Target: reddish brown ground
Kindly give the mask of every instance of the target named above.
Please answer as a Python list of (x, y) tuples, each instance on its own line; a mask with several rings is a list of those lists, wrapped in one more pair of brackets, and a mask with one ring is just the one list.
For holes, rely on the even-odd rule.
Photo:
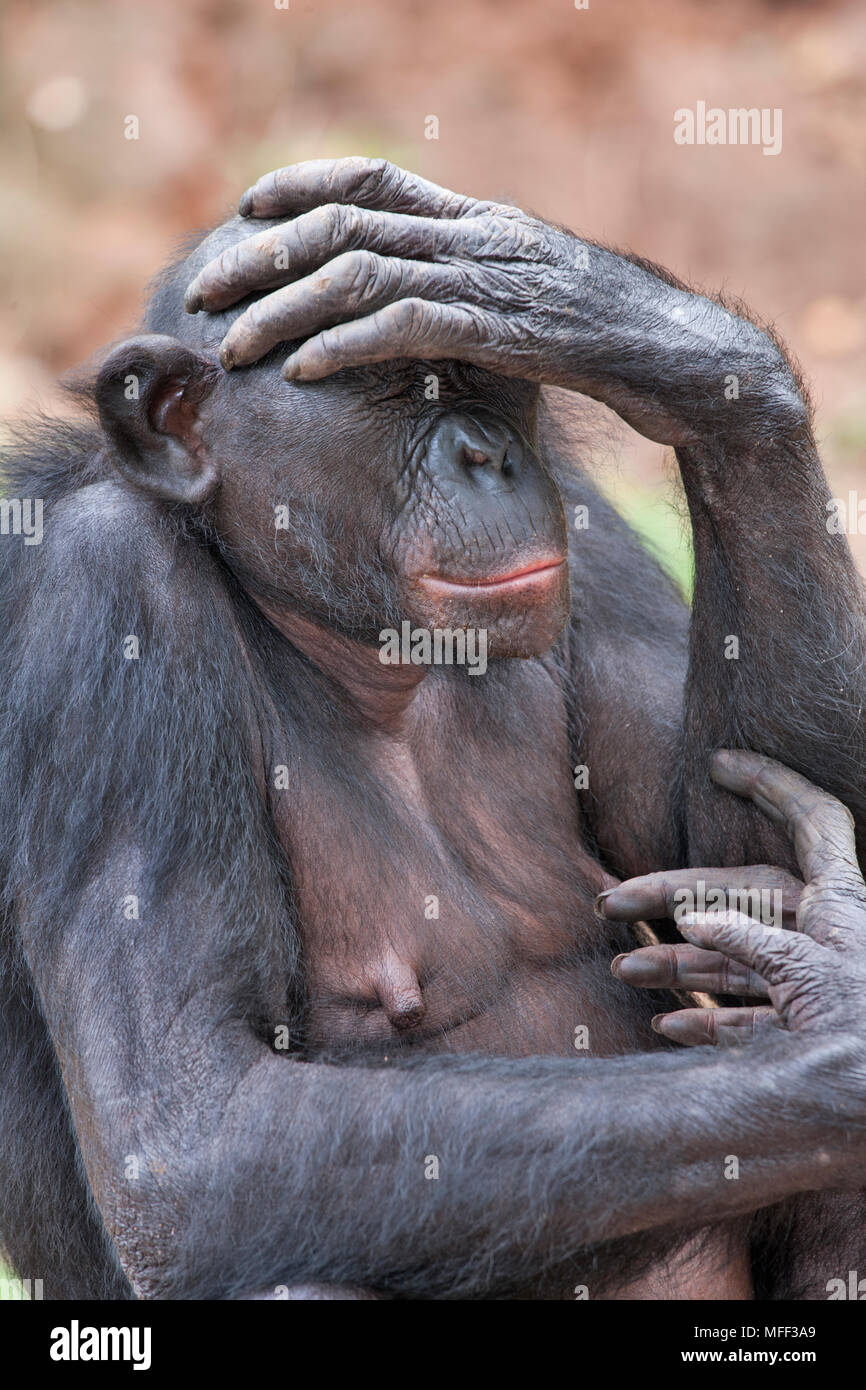
[[(451, 186), (477, 194), (508, 197), (592, 235), (642, 251), (702, 285), (727, 287), (777, 323), (813, 380), (835, 491), (861, 485), (866, 444), (866, 291), (863, 244), (866, 155), (866, 10), (857, 3), (762, 3), (758, 0), (595, 0), (582, 12), (569, 0), (421, 0), (295, 0), (283, 11), (268, 0), (121, 0), (110, 5), (9, 0), (3, 16), (0, 146), (5, 168), (0, 230), (0, 413), (17, 412), (30, 393), (134, 322), (143, 283), (188, 228), (219, 218), (254, 175), (278, 163), (325, 154), (381, 152)], [(679, 147), (673, 141), (673, 111), (701, 100), (720, 106), (782, 107), (784, 144), (776, 159), (755, 148)], [(660, 473), (660, 450), (631, 445), (624, 470), (607, 476), (629, 509), (651, 503)], [(123, 139), (124, 117), (140, 120), (140, 140)], [(424, 139), (425, 116), (439, 117), (439, 140)], [(866, 536), (855, 540), (866, 565)]]

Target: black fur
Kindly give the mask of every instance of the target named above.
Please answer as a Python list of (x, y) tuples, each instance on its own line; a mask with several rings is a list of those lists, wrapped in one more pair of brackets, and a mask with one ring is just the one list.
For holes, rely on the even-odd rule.
[[(356, 1050), (350, 1060), (316, 1056), (327, 1079), (318, 1098), (301, 1082), (290, 1154), (274, 1081), (251, 1060), (248, 1076), (213, 1102), (229, 1116), (243, 1103), (276, 1117), (247, 1146), (241, 1109), (227, 1182), (225, 1155), (194, 1131), (166, 1181), (146, 1173), (132, 1218), (117, 1217), (111, 1193), (97, 1206), (83, 1163), (60, 1066), (74, 1012), (42, 998), (37, 978), (70, 997), (78, 988), (77, 958), (86, 962), (120, 1022), (149, 977), (123, 973), (125, 938), (112, 936), (87, 894), (119, 845), (136, 847), (134, 880), (147, 914), (125, 927), (156, 983), (170, 980), (180, 1000), (198, 1008), (203, 955), (172, 928), (180, 908), (204, 922), (214, 987), (208, 1024), (269, 1041), (274, 1020), (284, 1021), (302, 1069), (306, 983), (290, 866), (275, 833), (266, 734), (276, 693), (263, 678), (277, 640), (237, 578), (242, 566), (218, 528), (196, 510), (135, 495), (119, 484), (99, 424), (47, 422), (25, 431), (2, 462), (7, 495), (45, 499), (46, 543), (32, 548), (0, 540), (0, 879), (3, 953), (0, 1046), (0, 1200), (3, 1248), (21, 1275), (44, 1278), (48, 1297), (126, 1298), (137, 1292), (162, 1296), (237, 1297), (268, 1285), (314, 1280), (373, 1286), (391, 1297), (536, 1297), (540, 1268), (553, 1298), (584, 1282), (599, 1290), (632, 1280), (710, 1219), (730, 1218), (732, 1239), (758, 1200), (730, 1192), (703, 1217), (695, 1204), (670, 1221), (665, 1140), (687, 1149), (704, 1123), (687, 1102), (693, 1083), (760, 1158), (781, 1163), (788, 1135), (807, 1128), (808, 1093), (785, 1094), (786, 1052), (769, 1049), (767, 1086), (751, 1091), (749, 1059), (670, 1055), (585, 1061), (579, 1082), (560, 1059), (415, 1058), (395, 1047), (398, 1065)], [(698, 758), (720, 740), (760, 747), (816, 777), (862, 813), (862, 729), (852, 738), (853, 676), (863, 649), (862, 617), (839, 598), (858, 592), (850, 573), (808, 560), (767, 565), (796, 614), (814, 614), (805, 652), (784, 656), (784, 672), (755, 660), (752, 687), (732, 685), (730, 701), (710, 694), (701, 657), (692, 659), (705, 708), (683, 701), (689, 614), (674, 588), (568, 455), (567, 413), (549, 396), (535, 444), (567, 505), (589, 504), (594, 523), (573, 556), (573, 617), (563, 637), (541, 661), (557, 683), (573, 761), (612, 769), (602, 797), (598, 777), (581, 797), (585, 844), (601, 865), (617, 875), (738, 855), (760, 823), (745, 814), (721, 831), (710, 809), (695, 802)], [(698, 526), (698, 620), (741, 630), (726, 554), (694, 481), (689, 489)], [(787, 1207), (755, 1233), (760, 1293), (778, 1297), (813, 1236)], [(196, 249), (162, 277), (147, 312), (149, 331), (207, 335), (198, 345), (210, 353), (226, 327), (219, 317), (190, 327), (178, 317), (179, 293), (206, 253)], [(175, 1183), (196, 1193), (196, 1213), (171, 1253), (141, 1233), (142, 1212), (170, 1222)], [(279, 711), (311, 734), (327, 713), (300, 657)], [(307, 513), (308, 589), (313, 606), (328, 602), (329, 520), (315, 533)], [(141, 1076), (132, 1042), (107, 1084), (159, 1109), (161, 1075)], [(608, 955), (633, 943), (614, 925), (586, 954), (587, 977), (604, 975)], [(641, 1167), (610, 1121), (606, 1097), (615, 1096), (644, 1144)], [(358, 552), (349, 590), (383, 590), (382, 565)], [(430, 1151), (461, 1180), (418, 1188), (417, 1165)], [(558, 1132), (554, 1116), (565, 1097), (582, 1106), (582, 1126)], [(778, 631), (773, 614), (750, 613), (755, 650)], [(839, 699), (837, 678), (815, 680), (831, 655), (850, 693)], [(802, 1178), (765, 1186), (765, 1201), (808, 1185)], [(641, 997), (631, 1004), (636, 1030), (660, 1002)], [(125, 661), (118, 639), (138, 635), (144, 659)], [(768, 1095), (775, 1097), (774, 1132), (760, 1148)], [(274, 1224), (249, 1218), (274, 1200), (281, 1212)], [(352, 628), (352, 606), (333, 613), (336, 627)], [(371, 1174), (386, 1153), (392, 1166), (380, 1185)], [(485, 1122), (493, 1103), (502, 1123), (494, 1134)], [(114, 1242), (109, 1239), (100, 1209), (111, 1208)], [(352, 770), (332, 768), (335, 789)]]

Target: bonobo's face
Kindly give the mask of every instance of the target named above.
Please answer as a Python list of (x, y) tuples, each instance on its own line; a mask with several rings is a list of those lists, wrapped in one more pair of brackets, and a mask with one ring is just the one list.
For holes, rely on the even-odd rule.
[[(222, 481), (213, 503), (213, 515), (232, 563), (246, 585), (274, 603), (288, 603), (355, 636), (375, 642), (381, 629), (408, 619), (416, 626), (486, 628), (491, 655), (529, 655), (547, 649), (568, 615), (565, 521), (557, 491), (533, 451), (535, 389), (438, 364), (406, 364), (348, 372), (316, 383), (286, 384), (276, 363), (233, 374), (215, 402), (212, 448), (219, 451)], [(439, 401), (425, 399), (425, 382), (438, 383)]]
[[(397, 362), (340, 373), (320, 381), (287, 383), (279, 373), (285, 347), (255, 366), (222, 373), (198, 408), (197, 440), (216, 465), (218, 484), (205, 504), (229, 562), (246, 588), (270, 608), (291, 608), (363, 640), (376, 643), (381, 629), (408, 619), (414, 627), (486, 628), (490, 656), (529, 656), (546, 650), (562, 628), (568, 612), (566, 524), (559, 492), (535, 452), (537, 387), (456, 363)], [(178, 316), (173, 329), (183, 342), (212, 357), (228, 325), (246, 304), (219, 315)], [(218, 230), (189, 259), (189, 275), (248, 228), (241, 221)]]

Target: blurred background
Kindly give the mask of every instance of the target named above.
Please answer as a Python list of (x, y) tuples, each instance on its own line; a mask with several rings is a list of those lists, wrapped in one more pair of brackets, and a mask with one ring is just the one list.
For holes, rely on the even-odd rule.
[[(513, 201), (597, 239), (647, 255), (700, 287), (728, 289), (776, 324), (811, 380), (827, 467), (836, 496), (866, 485), (866, 269), (864, 263), (866, 164), (866, 8), (857, 0), (591, 0), (584, 10), (570, 0), (61, 0), (6, 0), (0, 16), (0, 157), (3, 167), (0, 242), (0, 417), (13, 418), (37, 406), (67, 409), (53, 385), (59, 375), (137, 323), (144, 286), (188, 230), (221, 220), (254, 177), (277, 165), (307, 158), (363, 153), (384, 155), (464, 193)], [(624, 428), (590, 429), (600, 482), (684, 584), (688, 583), (688, 542), (671, 459)], [(700, 102), (718, 106), (782, 109), (782, 153), (772, 158), (754, 146), (675, 145), (673, 112)], [(866, 535), (849, 538), (866, 572)]]
[[(52, 407), (55, 377), (137, 322), (143, 287), (186, 231), (220, 220), (255, 176), (274, 166), (304, 158), (379, 153), (467, 194), (511, 200), (593, 237), (650, 256), (698, 286), (723, 287), (775, 323), (812, 381), (827, 466), (837, 496), (863, 484), (866, 461), (866, 282), (863, 245), (866, 160), (866, 8), (856, 0), (726, 0), (591, 0), (585, 10), (568, 0), (193, 0), (7, 0), (2, 13), (0, 143), (4, 172), (0, 233), (0, 416), (14, 416), (38, 403)], [(687, 573), (687, 548), (670, 460), (623, 428), (601, 430), (597, 464), (603, 485), (682, 579)], [(759, 146), (679, 146), (673, 140), (673, 112), (700, 102), (719, 107), (782, 108), (784, 141), (779, 156), (765, 156)], [(866, 535), (850, 539), (866, 571)]]

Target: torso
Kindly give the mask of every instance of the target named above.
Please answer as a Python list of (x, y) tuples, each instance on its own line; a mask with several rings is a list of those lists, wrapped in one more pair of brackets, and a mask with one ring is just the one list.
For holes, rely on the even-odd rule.
[[(347, 723), (345, 710), (319, 703), (313, 719), (281, 720), (270, 759), (289, 768), (289, 790), (272, 793), (277, 830), (290, 862), (303, 948), (307, 998), (304, 1033), (308, 1052), (366, 1050), (390, 1059), (409, 1048), (433, 1052), (482, 1052), (501, 1056), (560, 1055), (574, 1062), (655, 1048), (661, 1043), (649, 1024), (661, 1001), (618, 984), (609, 973), (613, 955), (636, 944), (626, 928), (603, 923), (593, 914), (593, 898), (613, 881), (585, 848), (573, 782), (564, 704), (553, 669), (536, 660), (488, 670), (483, 696), (472, 678), (434, 670), (419, 689), (411, 723), (397, 732)], [(682, 1256), (619, 1293), (619, 1297), (700, 1297), (702, 1262)], [(712, 1271), (712, 1297), (746, 1298), (750, 1287), (745, 1251), (732, 1257), (725, 1248), (725, 1269)], [(574, 1298), (571, 1282), (563, 1291), (537, 1290), (536, 1297)]]

